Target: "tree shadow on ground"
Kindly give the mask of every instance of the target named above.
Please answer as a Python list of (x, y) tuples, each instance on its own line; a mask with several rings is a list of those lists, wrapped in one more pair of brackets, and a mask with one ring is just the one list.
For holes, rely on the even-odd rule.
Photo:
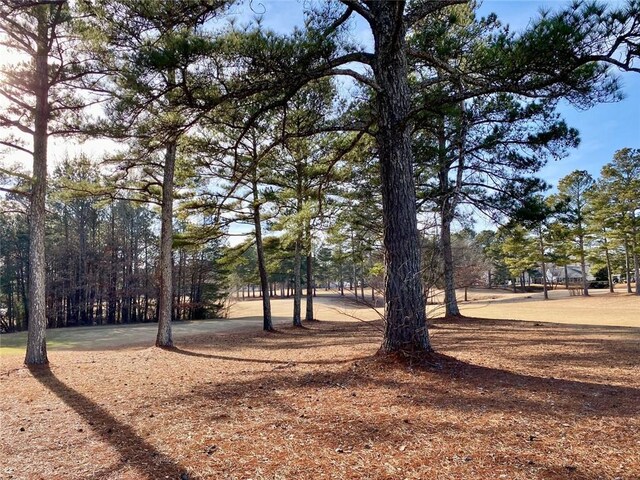
[[(546, 478), (579, 478), (590, 480), (607, 477), (595, 467), (577, 472), (577, 477), (556, 459), (542, 462), (543, 452), (529, 436), (535, 431), (523, 430), (522, 436), (516, 438), (510, 420), (526, 429), (528, 424), (542, 418), (549, 423), (568, 422), (572, 423), (595, 422), (612, 418), (634, 420), (640, 413), (640, 390), (632, 387), (614, 386), (582, 381), (541, 377), (476, 365), (446, 355), (434, 354), (429, 356), (429, 367), (422, 363), (409, 363), (381, 356), (370, 356), (364, 359), (351, 359), (348, 368), (340, 367), (338, 371), (316, 370), (299, 370), (295, 364), (289, 368), (260, 373), (252, 377), (233, 378), (219, 385), (199, 385), (187, 396), (176, 396), (176, 402), (209, 402), (224, 410), (253, 408), (261, 412), (262, 424), (257, 428), (269, 429), (284, 425), (294, 426), (299, 435), (332, 449), (339, 448), (355, 454), (366, 454), (371, 444), (383, 444), (383, 449), (396, 448), (412, 438), (455, 438), (470, 429), (479, 442), (473, 448), (488, 455), (493, 451), (483, 443), (498, 438), (525, 457), (509, 461), (521, 461), (523, 469), (532, 468), (543, 469)], [(488, 414), (500, 416), (501, 421), (469, 426), (465, 419), (483, 418)], [(355, 408), (335, 410), (331, 407), (333, 398), (337, 403), (352, 402)], [(378, 399), (371, 403), (368, 392), (377, 392)], [(379, 401), (380, 391), (384, 398)]]
[[(640, 389), (582, 381), (552, 378), (517, 373), (507, 370), (476, 365), (444, 355), (435, 354), (430, 357), (437, 362), (437, 367), (408, 366), (399, 362), (387, 363), (384, 358), (368, 357), (357, 361), (364, 363), (375, 362), (377, 367), (382, 363), (384, 368), (393, 373), (381, 376), (361, 373), (356, 368), (335, 372), (296, 373), (294, 365), (285, 370), (273, 370), (269, 378), (233, 381), (225, 384), (225, 395), (233, 397), (245, 397), (252, 392), (258, 392), (257, 387), (268, 383), (273, 387), (289, 389), (310, 388), (320, 391), (335, 388), (357, 390), (364, 387), (380, 387), (396, 393), (399, 402), (436, 408), (455, 409), (466, 413), (494, 411), (516, 413), (524, 411), (535, 414), (598, 417), (608, 416), (634, 417), (640, 414)], [(210, 387), (200, 386), (202, 395), (209, 396), (215, 393)], [(270, 402), (270, 398), (260, 396), (261, 401)], [(456, 392), (455, 399), (450, 395), (453, 388)], [(615, 398), (616, 402), (611, 405), (610, 398)]]
[[(380, 343), (381, 337), (380, 321), (363, 321), (357, 324), (350, 322), (330, 321), (325, 320), (321, 321), (303, 321), (303, 327), (283, 326), (271, 332), (251, 332), (239, 341), (228, 341), (228, 337), (237, 338), (237, 332), (223, 333), (212, 333), (203, 335), (186, 337), (178, 343), (188, 351), (188, 347), (205, 348), (213, 348), (217, 351), (233, 352), (240, 347), (266, 351), (278, 351), (283, 349), (294, 350), (303, 350), (311, 348), (334, 346), (350, 346), (361, 345), (368, 342)], [(333, 343), (324, 342), (319, 346), (318, 337), (325, 339), (332, 339)], [(286, 347), (281, 343), (286, 341)]]
[[(444, 408), (453, 404), (446, 388), (439, 390), (444, 378), (455, 381), (461, 389), (456, 408), (463, 410), (502, 411), (520, 411), (524, 409), (545, 414), (552, 410), (558, 414), (573, 415), (603, 415), (628, 416), (640, 413), (640, 390), (630, 386), (617, 386), (579, 374), (566, 378), (554, 378), (534, 371), (525, 373), (494, 366), (477, 365), (451, 356), (457, 352), (496, 349), (499, 356), (516, 365), (536, 364), (546, 362), (558, 364), (563, 358), (571, 360), (571, 367), (587, 368), (598, 362), (609, 367), (629, 367), (637, 352), (638, 329), (554, 325), (543, 332), (540, 337), (522, 338), (523, 334), (539, 333), (535, 326), (521, 322), (498, 322), (509, 329), (509, 338), (494, 338), (496, 325), (491, 328), (484, 328), (479, 321), (465, 319), (459, 323), (463, 328), (439, 335), (435, 343), (437, 349), (450, 355), (436, 354), (432, 356), (437, 367), (425, 370), (419, 365), (406, 365), (401, 362), (391, 362), (387, 368), (398, 368), (398, 374), (408, 369), (418, 375), (442, 380), (433, 385), (424, 379), (409, 377), (402, 381), (402, 374), (397, 378), (358, 375), (358, 369), (329, 374), (337, 378), (328, 384), (353, 384), (358, 387), (372, 383), (386, 388), (406, 391), (412, 398), (416, 398), (417, 390), (426, 403)], [(323, 322), (323, 327), (304, 334), (288, 336), (286, 347), (277, 341), (259, 343), (257, 335), (242, 341), (242, 347), (267, 352), (280, 349), (321, 349), (328, 346), (356, 346), (380, 341), (378, 332), (363, 325), (343, 322)], [(271, 364), (290, 364), (285, 373), (293, 375), (283, 379), (283, 385), (292, 388), (303, 387), (318, 383), (318, 388), (324, 388), (313, 375), (320, 379), (325, 378), (326, 373), (306, 374), (301, 378), (294, 375), (296, 361), (263, 360), (230, 355), (237, 346), (215, 342), (205, 347), (225, 351), (225, 355), (177, 349), (176, 353), (205, 357), (213, 360), (229, 360)], [(341, 359), (321, 359), (298, 363), (314, 365), (351, 364), (355, 362), (384, 361), (379, 357), (350, 357)], [(531, 356), (521, 351), (522, 347), (541, 344), (549, 346), (549, 352), (537, 352)], [(586, 334), (617, 334), (619, 338), (602, 338), (591, 340)], [(554, 352), (553, 347), (580, 348), (580, 353)], [(238, 382), (238, 391), (245, 391), (251, 386)], [(613, 352), (624, 353), (614, 360)], [(275, 380), (281, 378), (274, 369)], [(194, 346), (206, 346), (197, 342)], [(423, 385), (426, 391), (420, 392)]]
[[(468, 318), (461, 321), (439, 320), (433, 336), (440, 349), (452, 354), (486, 348), (499, 349), (501, 357), (530, 365), (560, 365), (587, 368), (591, 367), (626, 368), (637, 364), (636, 360), (640, 354), (640, 329), (631, 327), (621, 327), (487, 320)], [(523, 353), (521, 349), (536, 346), (539, 351)]]
[(29, 366), (29, 370), (34, 378), (82, 417), (100, 437), (104, 442), (112, 446), (120, 456), (119, 462), (96, 473), (91, 478), (104, 478), (125, 468), (133, 467), (142, 474), (152, 479), (165, 478), (188, 479), (189, 476), (183, 466), (158, 450), (152, 445), (139, 436), (132, 427), (123, 423), (115, 418), (105, 409), (101, 407), (85, 396), (71, 388), (57, 378), (48, 366)]
[(230, 361), (276, 365), (281, 367), (292, 366), (297, 364), (314, 365), (326, 365), (343, 364), (352, 362), (355, 360), (363, 360), (370, 357), (352, 357), (345, 359), (324, 360), (308, 361), (260, 359), (260, 358), (241, 357), (222, 355), (218, 355), (192, 351), (177, 347), (172, 347), (164, 349), (167, 351), (183, 355), (216, 360)]

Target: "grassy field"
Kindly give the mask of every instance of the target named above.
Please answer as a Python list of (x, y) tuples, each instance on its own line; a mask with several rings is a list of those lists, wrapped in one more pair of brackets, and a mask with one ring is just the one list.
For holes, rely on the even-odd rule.
[[(261, 333), (258, 326), (182, 336), (176, 349), (162, 350), (139, 343), (87, 349), (52, 349), (49, 368), (24, 368), (21, 355), (4, 355), (0, 361), (0, 479), (448, 479), (613, 479), (636, 480), (640, 477), (640, 328), (584, 324), (585, 318), (573, 319), (580, 325), (544, 323), (550, 302), (523, 302), (540, 313), (536, 322), (476, 319), (436, 320), (430, 332), (437, 354), (417, 359), (376, 356), (381, 339), (381, 324), (374, 310), (328, 297), (318, 301), (318, 322), (307, 323), (303, 329), (280, 327), (278, 333)], [(237, 304), (232, 311), (233, 318), (253, 318), (261, 303), (252, 301)], [(610, 311), (610, 298), (606, 295), (584, 300), (605, 319)], [(278, 317), (285, 320), (291, 304), (280, 300), (273, 307)], [(622, 296), (634, 312), (640, 311), (639, 298)], [(490, 301), (479, 297), (463, 308)]]
[(603, 290), (592, 290), (590, 297), (569, 296), (566, 290), (561, 289), (549, 292), (550, 300), (544, 301), (541, 293), (527, 294), (519, 293), (515, 294), (504, 291), (484, 290), (475, 290), (469, 293), (469, 302), (460, 303), (461, 314), (472, 317), (494, 319), (505, 319), (572, 324), (640, 327), (640, 297), (633, 294), (628, 294), (619, 289), (613, 294)]

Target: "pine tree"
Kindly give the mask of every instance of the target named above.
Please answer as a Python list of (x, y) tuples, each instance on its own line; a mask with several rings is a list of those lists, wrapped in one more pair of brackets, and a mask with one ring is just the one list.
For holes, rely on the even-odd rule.
[(28, 320), (29, 328), (25, 361), (28, 365), (48, 363), (46, 344), (47, 317), (45, 292), (46, 284), (45, 239), (48, 145), (49, 137), (60, 134), (67, 134), (77, 131), (77, 120), (84, 104), (69, 88), (86, 73), (76, 54), (77, 38), (71, 27), (73, 14), (67, 0), (37, 0), (26, 2), (2, 0), (0, 4), (0, 44), (22, 57), (3, 70), (0, 85), (0, 95), (9, 102), (9, 107), (0, 114), (0, 127), (5, 128), (9, 135), (0, 139), (0, 144), (8, 146), (14, 151), (31, 156), (33, 163), (29, 192), (30, 203), (29, 212), (29, 247)]

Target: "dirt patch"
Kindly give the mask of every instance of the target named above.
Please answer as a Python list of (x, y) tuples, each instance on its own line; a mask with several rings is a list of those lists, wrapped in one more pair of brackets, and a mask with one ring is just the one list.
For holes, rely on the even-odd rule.
[(457, 322), (437, 321), (431, 335), (439, 354), (426, 365), (376, 357), (381, 325), (377, 322), (316, 321), (302, 329), (285, 328), (274, 334), (257, 333), (211, 334), (184, 341), (174, 350), (149, 349), (51, 353), (51, 368), (29, 370), (21, 366), (21, 357), (5, 357), (0, 368), (0, 400), (3, 407), (0, 426), (1, 478), (12, 479), (346, 479), (463, 479), (640, 479), (640, 329), (555, 325), (466, 319)]

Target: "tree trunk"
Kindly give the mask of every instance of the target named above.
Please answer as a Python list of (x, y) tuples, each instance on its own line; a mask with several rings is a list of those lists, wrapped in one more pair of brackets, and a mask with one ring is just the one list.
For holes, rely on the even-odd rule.
[(254, 230), (256, 244), (258, 268), (262, 293), (263, 315), (263, 330), (268, 331), (273, 331), (270, 298), (270, 294), (267, 269), (265, 261), (261, 227), (261, 217), (257, 179), (254, 177), (252, 184), (253, 192), (253, 208)]
[[(305, 320), (310, 321), (314, 320), (313, 295), (313, 259), (312, 255), (309, 250), (306, 258), (307, 276), (306, 303), (306, 311)], [(309, 230), (306, 234), (310, 235)]]
[(38, 20), (37, 31), (38, 39), (35, 60), (35, 88), (36, 102), (33, 141), (33, 173), (30, 202), (29, 230), (30, 234), (29, 243), (29, 317), (25, 365), (48, 364), (46, 344), (46, 329), (47, 325), (46, 306), (45, 226), (46, 206), (48, 122), (49, 115), (48, 94), (48, 29), (45, 6), (34, 8)]
[(301, 233), (297, 233), (298, 237), (295, 242), (294, 267), (294, 293), (293, 326), (302, 327), (301, 318), (301, 247)]
[(452, 251), (451, 238), (451, 223), (450, 212), (443, 211), (448, 208), (444, 206), (441, 215), (442, 226), (441, 231), (441, 237), (443, 253), (444, 273), (444, 291), (445, 313), (447, 317), (453, 316), (457, 317), (461, 316), (457, 302), (456, 293), (454, 264)]
[(568, 271), (568, 267), (565, 263), (564, 267), (565, 279), (565, 288), (568, 289), (569, 289), (569, 284)]
[(589, 296), (589, 289), (588, 291), (589, 283), (586, 277), (586, 263), (584, 249), (584, 239), (581, 235), (579, 239), (580, 253), (580, 257), (581, 269), (583, 288), (583, 296)]
[(627, 236), (625, 235), (624, 245), (625, 251), (625, 271), (626, 285), (627, 293), (632, 293), (630, 278), (630, 260), (629, 245)]
[(167, 144), (163, 176), (161, 219), (160, 258), (159, 264), (160, 272), (160, 285), (158, 297), (159, 306), (158, 317), (158, 329), (156, 341), (156, 347), (173, 347), (171, 323), (172, 317), (173, 283), (172, 273), (173, 268), (172, 257), (172, 231), (173, 209), (173, 187), (177, 145), (174, 141)]
[(377, 91), (378, 125), (377, 139), (382, 189), (385, 265), (385, 301), (384, 334), (381, 350), (385, 352), (410, 351), (431, 351), (426, 320), (426, 312), (421, 279), (420, 244), (417, 226), (415, 186), (414, 182), (409, 120), (409, 93), (405, 38), (406, 28), (403, 21), (404, 2), (371, 2), (370, 7), (373, 17), (372, 31), (375, 45), (375, 57), (372, 65), (375, 79), (381, 90)]
[(634, 213), (633, 222), (633, 229), (632, 233), (633, 235), (632, 239), (633, 251), (634, 275), (635, 281), (635, 294), (640, 296), (640, 262), (638, 256), (638, 247), (637, 240), (638, 236), (636, 226), (636, 219)]
[(547, 281), (546, 274), (546, 264), (544, 258), (544, 244), (542, 232), (541, 230), (539, 233), (539, 243), (540, 249), (541, 259), (543, 286), (543, 296), (545, 300), (549, 300), (548, 291)]
[(357, 287), (358, 289), (357, 278), (357, 263), (356, 259), (355, 240), (354, 233), (351, 229), (351, 249), (352, 275), (352, 279), (350, 287), (350, 291), (355, 289), (355, 297), (357, 301), (358, 296)]
[(603, 234), (605, 254), (607, 269), (607, 273), (609, 288), (610, 293), (614, 293), (614, 288), (612, 271), (610, 253), (608, 244), (608, 240), (606, 234), (606, 229), (601, 233)]
[(107, 324), (115, 324), (116, 320), (116, 309), (117, 269), (117, 250), (115, 236), (115, 204), (111, 203), (110, 245), (111, 259), (109, 266), (109, 275), (108, 279), (109, 283), (108, 288), (107, 319)]

